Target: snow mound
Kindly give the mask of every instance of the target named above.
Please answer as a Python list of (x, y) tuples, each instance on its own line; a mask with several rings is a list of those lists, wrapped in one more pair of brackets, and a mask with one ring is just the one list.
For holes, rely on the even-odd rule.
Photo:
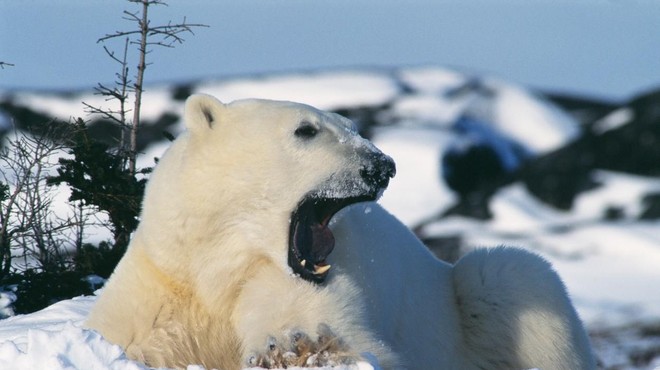
[[(120, 347), (107, 341), (95, 331), (82, 328), (83, 323), (97, 297), (78, 297), (71, 300), (62, 301), (32, 314), (16, 316), (0, 321), (0, 370), (32, 370), (37, 369), (60, 370), (142, 370), (153, 369), (140, 363), (128, 359)], [(375, 359), (365, 354), (370, 363), (362, 362), (353, 365), (319, 368), (303, 368), (306, 370), (379, 370)], [(186, 370), (204, 370), (203, 366), (189, 365)], [(290, 368), (289, 370), (304, 370), (301, 368)]]
[[(121, 348), (106, 341), (96, 332), (79, 328), (69, 321), (60, 330), (28, 329), (25, 338), (27, 343), (21, 344), (10, 341), (5, 342), (0, 345), (0, 363), (11, 364), (11, 369), (18, 370), (40, 369), (61, 370), (84, 369), (141, 370), (147, 368), (126, 358)], [(0, 365), (1, 370), (4, 365)]]

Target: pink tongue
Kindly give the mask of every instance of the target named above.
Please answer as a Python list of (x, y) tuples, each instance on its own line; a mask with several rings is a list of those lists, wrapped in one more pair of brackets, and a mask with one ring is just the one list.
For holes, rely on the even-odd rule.
[(314, 224), (310, 227), (312, 235), (312, 249), (311, 253), (314, 260), (314, 262), (320, 262), (325, 260), (327, 256), (331, 253), (334, 247), (335, 241), (334, 236), (328, 227), (325, 227), (319, 224)]

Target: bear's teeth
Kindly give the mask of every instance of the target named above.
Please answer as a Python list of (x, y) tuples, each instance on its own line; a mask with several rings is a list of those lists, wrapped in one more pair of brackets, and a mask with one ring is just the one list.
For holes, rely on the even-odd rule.
[(306, 260), (301, 260), (303, 261), (300, 261), (301, 266), (304, 268), (306, 264)]
[(331, 267), (331, 265), (327, 265), (321, 266), (315, 265), (314, 267), (315, 269), (314, 274), (319, 275), (324, 273), (328, 271)]

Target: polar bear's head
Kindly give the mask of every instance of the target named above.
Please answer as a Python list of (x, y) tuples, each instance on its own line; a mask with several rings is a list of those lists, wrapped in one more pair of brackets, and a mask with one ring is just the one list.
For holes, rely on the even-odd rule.
[[(162, 172), (169, 173), (160, 182), (174, 181), (171, 173), (176, 172), (182, 184), (180, 192), (160, 195), (161, 203), (171, 203), (174, 196), (181, 201), (175, 206), (187, 208), (186, 215), (189, 219), (186, 225), (192, 224), (193, 215), (213, 223), (202, 227), (206, 233), (227, 234), (229, 229), (234, 228), (230, 233), (254, 238), (249, 244), (277, 243), (276, 257), (288, 264), (294, 272), (309, 281), (322, 282), (330, 269), (325, 260), (334, 247), (334, 238), (328, 226), (331, 217), (342, 208), (355, 202), (375, 200), (395, 174), (394, 162), (369, 142), (359, 136), (352, 122), (346, 118), (297, 103), (261, 100), (243, 100), (225, 104), (208, 95), (193, 95), (186, 101), (185, 116), (187, 132), (178, 139), (159, 165), (170, 169), (157, 168), (151, 181)], [(160, 209), (160, 217), (164, 219), (163, 213), (175, 211)], [(156, 201), (145, 200), (145, 206)]]

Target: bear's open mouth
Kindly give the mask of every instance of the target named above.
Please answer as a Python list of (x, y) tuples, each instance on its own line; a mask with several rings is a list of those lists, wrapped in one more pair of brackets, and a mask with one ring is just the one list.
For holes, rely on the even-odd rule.
[(347, 206), (358, 202), (375, 200), (376, 197), (367, 195), (340, 199), (330, 198), (321, 198), (310, 194), (302, 200), (292, 215), (290, 225), (288, 263), (295, 273), (306, 280), (317, 283), (322, 283), (328, 274), (331, 266), (325, 261), (334, 248), (335, 240), (331, 230), (328, 226), (331, 219), (337, 212)]

